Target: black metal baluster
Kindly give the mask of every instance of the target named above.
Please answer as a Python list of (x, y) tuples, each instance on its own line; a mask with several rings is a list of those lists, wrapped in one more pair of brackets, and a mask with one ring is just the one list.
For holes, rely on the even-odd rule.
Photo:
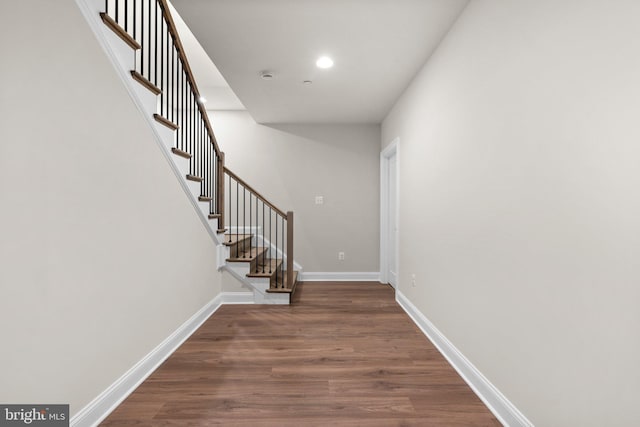
[[(284, 217), (281, 217), (281, 232), (282, 252), (282, 265), (285, 265), (285, 223), (284, 225), (285, 220)], [(284, 280), (286, 276), (286, 275), (283, 274), (282, 278), (283, 286), (284, 288)], [(280, 272), (283, 272), (282, 268)]]
[[(210, 145), (207, 144), (208, 140), (207, 133), (203, 131), (203, 134), (205, 142), (205, 170), (207, 174), (207, 179), (205, 185), (205, 190), (208, 197), (212, 198), (211, 191), (210, 193), (211, 184), (213, 177), (211, 176), (212, 170), (210, 160), (211, 154)], [(211, 200), (209, 203), (209, 213), (211, 210)], [(204, 130), (204, 125), (203, 128)]]
[(239, 183), (240, 182), (236, 181), (236, 229), (236, 242), (238, 242), (239, 230)]
[(214, 205), (215, 211), (214, 213), (220, 213), (220, 209), (218, 197), (219, 181), (218, 183), (219, 175), (219, 167), (218, 154), (215, 150), (214, 153), (214, 181), (215, 201)]
[(194, 171), (197, 171), (197, 176), (201, 176), (200, 174), (199, 165), (200, 149), (197, 132), (196, 101), (195, 97), (193, 93), (193, 88), (194, 87), (190, 86), (191, 90), (191, 133), (194, 143), (195, 150), (194, 163)]
[[(179, 149), (186, 152), (182, 135), (183, 133), (183, 127), (181, 119), (182, 92), (181, 87), (182, 70), (182, 66), (181, 62), (177, 59), (176, 66), (176, 78), (175, 87), (176, 97), (175, 101), (176, 107), (176, 123), (179, 127), (177, 134), (178, 146)], [(178, 56), (176, 51), (176, 53), (176, 59)]]
[(151, 5), (151, 0), (148, 0), (148, 26), (147, 31), (148, 29), (147, 54), (147, 70), (148, 74), (146, 77), (148, 81), (151, 81), (151, 37), (152, 31), (151, 26), (152, 28)]
[(136, 39), (137, 39), (136, 29), (137, 25), (137, 5), (136, 0), (134, 0), (133, 3), (133, 13), (132, 17), (133, 23), (133, 38)]
[(182, 121), (183, 101), (183, 65), (179, 58), (178, 52), (176, 52), (177, 63), (176, 86), (176, 90), (177, 94), (176, 105), (177, 106), (176, 113), (176, 120), (179, 121), (180, 131), (180, 142), (181, 146), (180, 149), (186, 152), (187, 150), (184, 140), (184, 126)]
[[(176, 123), (179, 127), (177, 134), (178, 144), (178, 148), (183, 151), (186, 151), (182, 135), (183, 129), (181, 118), (181, 112), (182, 96), (181, 85), (182, 65), (179, 59), (176, 63), (176, 78), (175, 87), (176, 97), (175, 101), (176, 105)], [(176, 52), (176, 57), (178, 56)]]
[(198, 176), (198, 163), (196, 162), (198, 155), (198, 146), (196, 145), (196, 141), (193, 135), (193, 95), (191, 92), (191, 85), (189, 84), (189, 80), (187, 80), (187, 137), (191, 143), (191, 151), (193, 155), (191, 158), (191, 174)]
[(205, 141), (202, 130), (202, 125), (201, 114), (198, 108), (197, 118), (198, 118), (197, 125), (198, 123), (198, 133), (199, 143), (201, 151), (200, 156), (200, 166), (202, 173), (203, 180), (201, 184), (201, 191), (203, 195), (206, 195), (206, 181), (208, 178), (208, 174), (206, 170), (205, 164), (206, 160), (206, 148)]
[[(203, 189), (205, 182), (206, 174), (203, 167), (204, 148), (201, 130), (201, 123), (198, 110), (197, 108), (195, 113), (196, 119), (196, 132), (198, 143), (199, 151), (198, 155), (199, 155), (198, 161), (199, 165), (198, 165), (200, 172), (199, 176), (203, 177), (203, 181), (201, 181), (200, 192), (203, 196), (205, 193)], [(195, 107), (198, 107), (196, 99)]]
[(118, 23), (119, 23), (119, 0), (116, 0), (115, 3), (115, 22)]
[(200, 161), (200, 167), (202, 170), (202, 177), (206, 179), (205, 181), (202, 181), (202, 190), (206, 196), (207, 193), (207, 180), (209, 179), (209, 175), (207, 172), (206, 164), (207, 158), (207, 142), (204, 138), (204, 136), (202, 133), (202, 113), (200, 113), (200, 108), (198, 108), (198, 133), (200, 140), (200, 147), (202, 147), (202, 151)]
[(191, 161), (191, 168), (190, 166), (191, 173), (195, 175), (195, 161), (197, 153), (196, 152), (196, 148), (192, 133), (192, 96), (190, 83), (187, 77), (187, 84), (186, 90), (187, 98), (187, 127), (188, 125), (187, 137), (190, 144), (192, 156)]
[[(255, 232), (256, 240), (256, 248), (259, 248), (259, 241), (258, 237), (259, 233), (258, 232), (260, 228), (259, 225), (259, 200), (257, 194), (256, 197), (256, 234)], [(262, 255), (262, 265), (263, 271), (264, 273), (265, 254), (263, 250)]]
[(170, 37), (170, 43), (168, 43), (168, 53), (170, 64), (169, 68), (170, 70), (170, 77), (168, 85), (169, 86), (168, 95), (169, 103), (168, 101), (169, 109), (170, 121), (175, 122), (174, 106), (175, 102), (174, 91), (174, 84), (175, 62), (175, 56), (174, 52), (175, 48), (174, 44), (173, 37)]
[(229, 176), (229, 212), (229, 222), (230, 226), (229, 235), (229, 242), (233, 241), (232, 240), (231, 232), (232, 224), (232, 217), (233, 219), (232, 212), (232, 203), (231, 199), (232, 189), (231, 176)]
[[(264, 231), (265, 225), (265, 205), (263, 201), (262, 204), (262, 244), (264, 247), (265, 243), (265, 229)], [(264, 262), (263, 263), (262, 273), (265, 273), (265, 267)], [(263, 253), (263, 261), (264, 261), (264, 254), (265, 252), (266, 254), (266, 249)]]
[(209, 209), (210, 213), (214, 213), (213, 211), (214, 207), (213, 204), (214, 200), (213, 187), (213, 182), (215, 177), (214, 173), (213, 152), (213, 147), (210, 142), (207, 131), (206, 137), (208, 144), (207, 171), (208, 169), (210, 176), (208, 182), (208, 188), (207, 186), (208, 195), (211, 199), (209, 205)]
[[(246, 233), (246, 187), (243, 186), (243, 237), (245, 237)], [(243, 258), (246, 258), (246, 241), (247, 240), (243, 239), (243, 251), (244, 253)]]
[(164, 110), (165, 93), (164, 86), (164, 50), (163, 46), (164, 42), (164, 19), (161, 18), (159, 27), (160, 37), (160, 85), (158, 86), (161, 90), (160, 95), (160, 114), (162, 117), (166, 117)]
[(182, 67), (181, 79), (182, 101), (181, 116), (182, 114), (182, 130), (183, 128), (182, 136), (185, 148), (188, 153), (192, 154), (189, 145), (189, 141), (187, 140), (186, 111), (186, 90), (185, 75), (184, 64)]
[(278, 264), (278, 254), (279, 256), (278, 247), (278, 216), (276, 212), (275, 231), (275, 235), (276, 239), (275, 243), (276, 259), (275, 266), (276, 264), (276, 269), (275, 273), (276, 273), (275, 279), (276, 287), (278, 287), (278, 269), (279, 271)]
[(128, 32), (128, 0), (124, 0), (124, 26), (125, 32)]
[[(253, 223), (252, 222), (252, 199), (253, 197), (251, 193), (249, 195), (249, 217), (250, 223), (249, 232), (251, 236), (254, 234), (252, 228)], [(253, 236), (249, 240), (249, 249), (251, 252), (252, 248), (252, 240)]]
[[(272, 259), (271, 249), (272, 241), (272, 221), (273, 211), (271, 207), (269, 209), (269, 248), (268, 246), (269, 254), (269, 259)], [(269, 266), (269, 272), (271, 275), (272, 271), (272, 264), (270, 261)]]
[(218, 195), (219, 187), (218, 181), (219, 177), (218, 166), (218, 154), (212, 146), (212, 155), (213, 177), (212, 190), (213, 204), (212, 208), (214, 213), (220, 213), (219, 206), (219, 199)]
[(211, 175), (208, 181), (208, 185), (207, 192), (208, 190), (208, 195), (211, 199), (209, 206), (210, 213), (212, 213), (213, 207), (213, 181), (215, 176), (213, 172), (214, 168), (213, 161), (213, 147), (210, 142), (209, 138), (207, 135), (208, 148), (207, 169)]
[(193, 120), (192, 113), (192, 95), (191, 91), (190, 82), (187, 75), (185, 73), (186, 81), (187, 111), (187, 138), (189, 142), (191, 149), (192, 156), (191, 159), (191, 166), (190, 168), (191, 174), (196, 175), (196, 167), (195, 163), (197, 154), (197, 147), (196, 147), (192, 132), (192, 124)]
[[(166, 86), (166, 113), (168, 117), (171, 122), (176, 123), (173, 119), (173, 76), (174, 68), (173, 43), (173, 39), (170, 33), (171, 32), (167, 32), (166, 53), (166, 71), (167, 75)], [(166, 22), (167, 30), (169, 27), (168, 21)]]
[(196, 99), (196, 115), (197, 133), (199, 142), (200, 152), (200, 160), (199, 158), (200, 169), (202, 174), (203, 180), (201, 183), (201, 192), (203, 192), (205, 183), (204, 178), (206, 178), (206, 172), (204, 168), (203, 163), (205, 156), (205, 149), (204, 140), (202, 135), (201, 118), (199, 110), (198, 102)]
[(155, 12), (154, 45), (154, 84), (158, 87), (158, 34), (159, 26), (158, 21), (159, 15), (158, 10), (159, 6), (156, 2)]
[(141, 39), (140, 62), (140, 74), (144, 76), (144, 51), (145, 53), (144, 42), (145, 38), (144, 37), (144, 19), (145, 21), (144, 12), (144, 3), (142, 0), (140, 3), (141, 12), (140, 10), (140, 35)]

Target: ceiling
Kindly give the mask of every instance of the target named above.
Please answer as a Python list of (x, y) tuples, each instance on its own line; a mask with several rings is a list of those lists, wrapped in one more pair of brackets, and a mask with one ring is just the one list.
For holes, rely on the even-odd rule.
[(169, 3), (169, 8), (185, 51), (200, 93), (207, 101), (205, 105), (207, 109), (214, 110), (245, 110), (244, 106), (237, 97), (211, 60), (200, 44), (171, 3)]
[[(239, 109), (243, 104), (258, 123), (380, 123), (467, 4), (468, 0), (172, 0), (172, 3), (197, 39), (187, 41), (191, 36), (181, 35), (201, 89), (208, 99), (207, 109)], [(316, 59), (323, 55), (331, 56), (335, 64), (331, 69), (320, 69), (315, 66)], [(191, 54), (188, 44), (196, 51), (202, 47), (220, 73), (209, 77), (211, 63), (201, 54)], [(273, 80), (263, 80), (260, 75), (264, 70), (274, 74)], [(233, 91), (220, 85), (220, 74), (229, 84)], [(234, 92), (240, 100), (220, 99)], [(235, 102), (235, 107), (225, 108), (223, 104)], [(313, 84), (303, 84), (303, 80), (311, 80)], [(219, 89), (207, 91), (208, 86)]]

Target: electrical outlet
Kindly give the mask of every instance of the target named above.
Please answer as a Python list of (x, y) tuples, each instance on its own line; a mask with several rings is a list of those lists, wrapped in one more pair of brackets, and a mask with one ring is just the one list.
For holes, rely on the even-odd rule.
[(411, 283), (412, 287), (415, 287), (416, 285), (416, 275), (414, 274), (412, 274), (411, 279)]
[(343, 252), (339, 252), (338, 255), (338, 260), (343, 261), (345, 260), (345, 253)]
[(324, 201), (324, 200), (323, 196), (315, 196), (315, 204), (318, 205), (323, 205)]

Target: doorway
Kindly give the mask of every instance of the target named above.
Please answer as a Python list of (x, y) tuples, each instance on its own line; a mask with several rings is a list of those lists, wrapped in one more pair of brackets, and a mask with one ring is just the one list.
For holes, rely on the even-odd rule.
[(381, 153), (380, 162), (381, 191), (380, 198), (381, 202), (380, 221), (380, 282), (387, 283), (397, 289), (398, 283), (398, 233), (399, 229), (398, 222), (398, 196), (399, 192), (398, 177), (398, 162), (399, 138), (395, 138)]

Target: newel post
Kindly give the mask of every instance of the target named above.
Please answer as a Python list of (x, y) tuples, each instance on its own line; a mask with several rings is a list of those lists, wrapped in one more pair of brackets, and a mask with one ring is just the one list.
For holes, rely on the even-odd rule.
[(286, 268), (287, 272), (287, 285), (290, 289), (293, 287), (294, 267), (294, 215), (292, 211), (288, 211), (287, 214), (287, 264)]
[(224, 197), (225, 181), (225, 156), (224, 152), (220, 152), (218, 157), (217, 178), (217, 203), (218, 209), (220, 216), (219, 218), (218, 229), (225, 229), (225, 207), (224, 203), (225, 199)]

